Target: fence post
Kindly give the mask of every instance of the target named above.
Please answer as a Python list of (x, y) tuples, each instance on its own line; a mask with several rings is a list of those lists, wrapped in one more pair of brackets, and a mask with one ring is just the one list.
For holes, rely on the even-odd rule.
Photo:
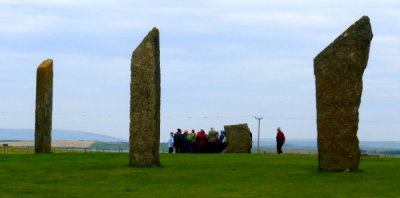
[(8, 149), (8, 144), (3, 144), (3, 153), (7, 153)]

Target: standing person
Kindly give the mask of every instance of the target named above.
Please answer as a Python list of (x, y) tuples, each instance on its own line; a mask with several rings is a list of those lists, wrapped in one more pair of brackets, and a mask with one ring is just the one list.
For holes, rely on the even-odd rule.
[(218, 139), (219, 145), (219, 152), (221, 152), (226, 148), (227, 144), (227, 138), (225, 134), (224, 130), (221, 130), (221, 132)]
[(215, 131), (213, 127), (212, 126), (208, 134), (208, 152), (213, 153), (217, 152), (216, 151), (217, 143), (217, 139), (218, 135), (216, 131)]
[(252, 136), (252, 132), (250, 130), (249, 134), (250, 136), (250, 140), (251, 146), (248, 152), (249, 153), (251, 153), (251, 150), (253, 146)]
[[(191, 153), (191, 142), (193, 138), (193, 136), (192, 132), (188, 132), (186, 136), (185, 137), (185, 142), (187, 146), (186, 154), (187, 153)], [(186, 134), (186, 131), (185, 132)]]
[(278, 127), (277, 130), (276, 140), (277, 144), (277, 153), (279, 154), (283, 153), (282, 151), (282, 147), (285, 142), (285, 136), (283, 132), (282, 132), (280, 127)]
[(205, 153), (206, 151), (207, 140), (207, 136), (204, 130), (202, 129), (201, 128), (200, 132), (197, 133), (196, 138), (196, 142), (197, 152), (200, 153)]
[(172, 132), (170, 132), (170, 137), (168, 141), (168, 143), (169, 151), (167, 152), (172, 153), (173, 153), (174, 141), (174, 133)]
[(175, 153), (181, 153), (183, 149), (183, 139), (181, 131), (180, 127), (179, 129), (178, 127), (177, 131), (174, 136), (174, 141)]
[(183, 148), (182, 153), (187, 153), (189, 149), (189, 142), (187, 141), (187, 137), (189, 134), (188, 135), (188, 130), (185, 130), (183, 134)]
[(194, 129), (192, 129), (192, 139), (190, 143), (190, 153), (196, 153), (196, 133)]

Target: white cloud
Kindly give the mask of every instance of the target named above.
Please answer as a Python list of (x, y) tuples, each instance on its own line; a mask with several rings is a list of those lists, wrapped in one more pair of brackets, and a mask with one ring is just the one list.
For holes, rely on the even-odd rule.
[(247, 25), (260, 26), (266, 26), (271, 28), (276, 27), (284, 27), (291, 28), (300, 27), (304, 28), (309, 27), (331, 27), (336, 24), (334, 19), (328, 16), (323, 15), (307, 14), (303, 13), (279, 12), (256, 12), (236, 13), (232, 13), (222, 16), (222, 20), (231, 23)]
[(68, 6), (97, 6), (115, 5), (115, 1), (95, 0), (82, 0), (84, 1), (78, 0), (2, 0), (1, 2), (0, 0), (0, 4), (6, 5), (25, 6), (58, 6), (56, 7), (63, 6), (61, 7)]
[(254, 59), (236, 63), (232, 63), (231, 70), (234, 77), (242, 80), (253, 81), (280, 81), (278, 82), (286, 81), (287, 83), (303, 79), (308, 79), (313, 76), (313, 66), (311, 61), (306, 61), (301, 59), (279, 58), (268, 58), (264, 59)]

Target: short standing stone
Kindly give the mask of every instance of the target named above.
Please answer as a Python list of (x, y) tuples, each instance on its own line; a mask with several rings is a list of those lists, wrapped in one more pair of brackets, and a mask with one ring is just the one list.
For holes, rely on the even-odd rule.
[(320, 170), (334, 171), (353, 170), (358, 170), (360, 155), (359, 142), (357, 136), (359, 117), (358, 109), (361, 101), (362, 89), (362, 77), (368, 61), (370, 45), (373, 36), (369, 19), (368, 17), (364, 16), (350, 27), (325, 49), (314, 58), (314, 72), (316, 79), (317, 124), (318, 132), (318, 148), (319, 166)]
[(159, 39), (159, 29), (153, 28), (143, 40), (133, 53), (131, 63), (131, 78), (130, 121), (130, 152), (129, 156), (130, 160), (130, 165), (135, 166), (152, 166), (160, 164), (159, 158), (160, 126), (160, 62)]
[(53, 87), (53, 60), (49, 59), (42, 62), (37, 69), (36, 99), (35, 122), (35, 153), (47, 153), (51, 152), (51, 142), (52, 120), (52, 109)]
[(252, 147), (252, 136), (247, 124), (239, 124), (235, 125), (228, 125), (224, 126), (225, 133), (227, 138), (227, 147), (221, 152), (224, 153), (249, 153)]

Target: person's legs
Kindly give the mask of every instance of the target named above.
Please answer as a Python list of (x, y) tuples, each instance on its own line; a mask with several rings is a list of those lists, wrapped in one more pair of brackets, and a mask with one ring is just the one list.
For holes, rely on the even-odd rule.
[(217, 142), (213, 143), (213, 146), (212, 153), (217, 153), (217, 143), (215, 143)]
[(206, 153), (206, 146), (200, 146), (198, 147), (199, 149), (199, 153)]
[(173, 151), (173, 147), (169, 147), (169, 153), (172, 153)]
[(196, 144), (196, 147), (197, 153), (201, 153), (201, 149), (200, 151), (201, 147), (202, 146), (197, 146)]
[(220, 150), (219, 151), (220, 153), (226, 148), (227, 144), (226, 143), (222, 143), (221, 145), (220, 143)]
[(281, 143), (277, 143), (277, 153), (280, 154), (284, 152), (282, 152), (282, 148), (283, 144)]
[(195, 153), (195, 143), (190, 143), (190, 153)]

